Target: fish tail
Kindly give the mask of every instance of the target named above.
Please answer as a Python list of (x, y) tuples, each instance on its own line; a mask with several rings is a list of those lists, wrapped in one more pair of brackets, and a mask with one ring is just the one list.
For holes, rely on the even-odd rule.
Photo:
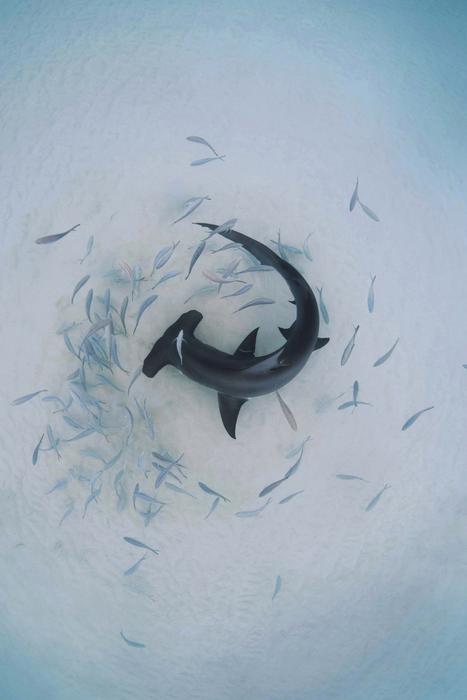
[(177, 321), (169, 327), (161, 337), (157, 340), (152, 349), (145, 359), (143, 365), (143, 374), (151, 379), (164, 367), (168, 364), (175, 366), (180, 366), (180, 359), (176, 350), (174, 342), (182, 329), (183, 331), (183, 336), (191, 335), (204, 316), (198, 311), (192, 310), (181, 315)]

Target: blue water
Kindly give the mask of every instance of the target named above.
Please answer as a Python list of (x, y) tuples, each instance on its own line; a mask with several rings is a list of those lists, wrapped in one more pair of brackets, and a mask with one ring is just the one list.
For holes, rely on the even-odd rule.
[[(238, 700), (463, 700), (467, 695), (467, 604), (467, 495), (465, 474), (466, 372), (466, 223), (467, 103), (466, 58), (467, 7), (465, 3), (335, 2), (46, 2), (3, 2), (0, 8), (0, 195), (2, 335), (0, 510), (0, 700), (152, 700)], [(158, 249), (180, 239), (172, 267), (185, 271), (200, 237), (188, 218), (172, 228), (188, 198), (209, 195), (194, 219), (219, 222), (238, 217), (238, 229), (268, 243), (280, 227), (283, 242), (300, 248), (308, 233), (313, 260), (293, 259), (313, 287), (322, 287), (331, 322), (320, 330), (332, 340), (281, 393), (298, 421), (297, 435), (290, 430), (273, 395), (250, 401), (242, 410), (235, 444), (221, 429), (215, 395), (170, 370), (135, 386), (135, 397), (148, 402), (156, 426), (156, 441), (139, 431), (121, 465), (129, 503), (119, 509), (111, 479), (82, 518), (88, 488), (69, 474), (96, 470), (96, 462), (82, 457), (78, 442), (63, 448), (63, 461), (44, 451), (34, 468), (30, 456), (47, 422), (64, 438), (63, 422), (39, 400), (12, 408), (12, 399), (42, 387), (59, 393), (74, 365), (56, 328), (84, 317), (84, 292), (70, 306), (72, 287), (87, 273), (97, 295), (110, 283), (104, 275), (123, 261), (149, 269)], [(278, 346), (278, 327), (293, 321), (284, 286), (272, 272), (255, 277), (255, 296), (277, 296), (277, 304), (232, 314), (239, 303), (206, 296), (191, 303), (204, 313), (198, 336), (230, 353), (251, 329), (260, 325), (259, 351)], [(183, 452), (190, 471), (186, 486), (197, 498), (170, 493), (170, 507), (146, 527), (130, 502), (135, 481), (151, 488), (137, 463), (138, 454), (155, 448)], [(186, 308), (184, 300), (206, 281), (201, 272), (214, 267), (207, 253), (186, 283), (183, 275), (167, 283), (121, 356), (133, 372), (157, 336)], [(257, 508), (259, 491), (293, 464), (284, 455), (311, 434), (299, 472), (258, 518), (236, 518), (233, 513)], [(226, 155), (225, 162), (190, 168), (190, 161), (210, 154), (184, 138), (192, 133), (204, 136)], [(122, 541), (129, 535), (160, 549), (129, 578), (122, 574), (141, 555)], [(205, 521), (210, 503), (196, 482), (210, 483), (232, 499)], [(34, 239), (78, 224), (80, 229), (55, 246), (35, 246)], [(337, 404), (350, 398), (354, 380), (371, 406), (338, 412)], [(362, 201), (379, 215), (376, 224), (358, 207), (350, 214), (349, 200), (358, 176)], [(343, 368), (340, 357), (357, 323), (360, 327), (354, 351)], [(400, 427), (416, 410), (435, 405), (405, 432)], [(376, 275), (374, 313), (367, 312), (367, 294), (371, 276)], [(375, 369), (372, 364), (400, 337), (389, 362)], [(371, 511), (364, 509), (386, 482), (391, 485)], [(80, 266), (90, 234), (96, 238), (92, 255)], [(359, 474), (366, 482), (336, 480), (336, 473)], [(71, 479), (66, 489), (44, 495), (65, 476)], [(118, 451), (118, 435), (104, 446), (107, 456)], [(119, 631), (145, 645), (142, 649), (127, 646)], [(303, 488), (303, 493), (282, 506), (279, 499)], [(58, 526), (71, 498), (76, 510)], [(280, 593), (271, 601), (277, 575), (283, 580)], [(129, 379), (117, 371), (114, 378), (126, 388)], [(144, 292), (128, 313), (133, 321)]]

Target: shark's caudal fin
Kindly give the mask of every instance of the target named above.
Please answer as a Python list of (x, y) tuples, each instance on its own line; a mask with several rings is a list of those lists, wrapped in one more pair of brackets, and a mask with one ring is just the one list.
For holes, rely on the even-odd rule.
[[(295, 321), (289, 328), (285, 328), (279, 327), (278, 329), (284, 338), (287, 340), (293, 331), (295, 325)], [(313, 350), (317, 350), (323, 347), (329, 342), (330, 338), (318, 338), (315, 345)]]
[(182, 329), (185, 336), (192, 334), (203, 317), (199, 311), (191, 310), (181, 315), (177, 321), (169, 327), (161, 337), (157, 340), (152, 349), (145, 359), (143, 365), (143, 374), (152, 379), (157, 373), (161, 369), (168, 364), (173, 364), (173, 359), (177, 354), (175, 343), (177, 336)]
[[(236, 425), (240, 409), (248, 399), (244, 398), (233, 397), (225, 394), (218, 394), (218, 403), (221, 416), (224, 426), (231, 437), (236, 439)], [(257, 335), (259, 328), (256, 328), (246, 336), (235, 352), (233, 356), (250, 357), (254, 356), (256, 344)]]

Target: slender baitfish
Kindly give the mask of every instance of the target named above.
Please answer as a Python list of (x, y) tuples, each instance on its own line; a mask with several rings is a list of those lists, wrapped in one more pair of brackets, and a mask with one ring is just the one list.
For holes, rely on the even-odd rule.
[(157, 555), (159, 554), (159, 551), (154, 549), (138, 540), (130, 537), (123, 537), (124, 540), (128, 543), (136, 547), (147, 549)]

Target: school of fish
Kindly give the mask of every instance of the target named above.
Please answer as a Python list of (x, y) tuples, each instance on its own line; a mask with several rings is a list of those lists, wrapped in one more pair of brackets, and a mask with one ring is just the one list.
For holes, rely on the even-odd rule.
[[(203, 504), (206, 520), (223, 510), (225, 515), (243, 519), (265, 517), (278, 505), (285, 505), (305, 492), (303, 488), (287, 493), (286, 482), (300, 486), (298, 476), (311, 435), (306, 437), (288, 451), (283, 459), (292, 462), (245, 507), (238, 508), (225, 493), (224, 479), (218, 478), (210, 485), (191, 476), (183, 454), (172, 454), (165, 448), (163, 436), (159, 434), (148, 396), (136, 395), (142, 367), (123, 367), (120, 360), (120, 351), (138, 331), (143, 334), (145, 322), (163, 302), (164, 292), (182, 275), (185, 280), (207, 259), (202, 273), (210, 283), (192, 292), (185, 303), (198, 296), (219, 294), (226, 284), (232, 291), (220, 297), (231, 303), (260, 287), (262, 276), (272, 272), (273, 268), (261, 265), (236, 243), (213, 247), (216, 233), (233, 227), (237, 219), (230, 219), (199, 241), (185, 270), (179, 261), (172, 270), (165, 267), (180, 257), (181, 240), (171, 240), (144, 264), (122, 262), (118, 269), (111, 269), (103, 278), (92, 271), (77, 277), (69, 293), (69, 304), (76, 307), (81, 301), (83, 310), (81, 322), (63, 323), (58, 330), (74, 369), (64, 380), (62, 393), (55, 394), (43, 388), (21, 395), (10, 402), (15, 407), (30, 403), (43, 405), (48, 415), (45, 427), (30, 450), (33, 468), (40, 468), (44, 453), (51, 453), (63, 467), (63, 476), (45, 490), (47, 498), (62, 497), (64, 508), (56, 527), (61, 528), (74, 517), (86, 518), (91, 510), (98, 508), (103, 489), (113, 492), (117, 513), (131, 507), (146, 528), (178, 499), (188, 497)], [(122, 538), (128, 547), (128, 566), (121, 574), (125, 577), (135, 575), (151, 565), (151, 559), (160, 555), (152, 529), (148, 529), (147, 542), (128, 534)], [(360, 497), (362, 511), (369, 514), (377, 507), (391, 484), (371, 486), (371, 478), (345, 472), (333, 475), (340, 481), (363, 485), (365, 496)], [(282, 259), (313, 263), (309, 233), (300, 247), (285, 243), (280, 229), (271, 242)], [(211, 155), (190, 161), (193, 168), (226, 161), (204, 137), (188, 136), (189, 142), (208, 149)], [(212, 199), (209, 195), (197, 195), (184, 202), (184, 209), (171, 225), (178, 224)], [(360, 324), (356, 324), (342, 351), (340, 365), (345, 366), (357, 352)], [(374, 223), (381, 220), (360, 198), (358, 177), (348, 206), (351, 213), (357, 205)], [(233, 313), (275, 304), (277, 300), (260, 294), (231, 309)], [(359, 399), (360, 383), (355, 379), (352, 389), (352, 398), (337, 406), (338, 411), (373, 405)], [(79, 228), (79, 223), (61, 233), (44, 235), (35, 241), (42, 246), (57, 244)], [(297, 432), (299, 424), (284, 398), (276, 391), (277, 401), (290, 428)], [(416, 409), (401, 421), (401, 431), (405, 432), (435, 406)], [(84, 466), (70, 466), (67, 462), (68, 443), (79, 443)], [(324, 299), (333, 295), (318, 287), (318, 301), (322, 321), (328, 326), (332, 319)], [(78, 261), (81, 270), (92, 263), (95, 237), (94, 233), (87, 240), (83, 255)], [(401, 341), (398, 337), (389, 348), (373, 362), (373, 367), (379, 367), (389, 361)], [(368, 314), (375, 314), (375, 275), (371, 275), (367, 298)], [(130, 648), (143, 650), (147, 645), (128, 637), (120, 629), (120, 637)], [(278, 596), (284, 584), (279, 573), (272, 585), (272, 601)], [(66, 492), (73, 482), (79, 484), (82, 494), (80, 502)], [(183, 364), (183, 330), (175, 340), (178, 355)], [(226, 264), (217, 266), (217, 253), (235, 256)], [(148, 453), (141, 447), (143, 434), (153, 447)], [(132, 558), (132, 548), (145, 552), (136, 559)]]

